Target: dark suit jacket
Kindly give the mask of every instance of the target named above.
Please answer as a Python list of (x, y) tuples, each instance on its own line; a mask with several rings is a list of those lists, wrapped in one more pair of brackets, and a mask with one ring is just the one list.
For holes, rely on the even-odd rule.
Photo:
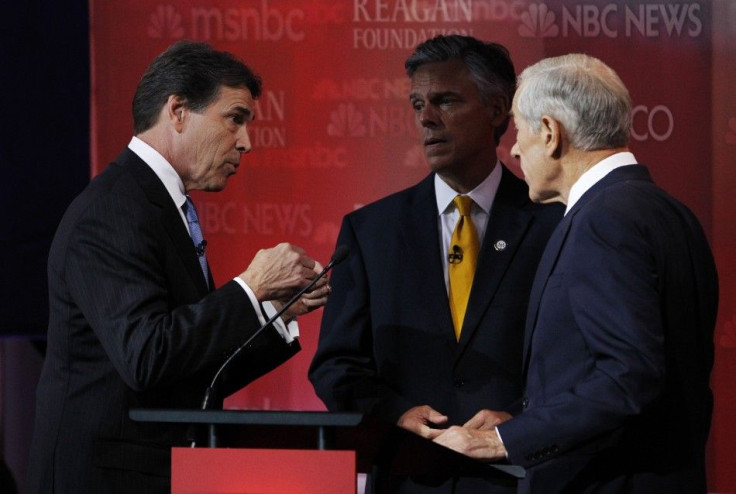
[(709, 428), (712, 404), (709, 376), (713, 360), (712, 338), (717, 308), (717, 278), (712, 256), (701, 227), (690, 211), (653, 184), (644, 166), (624, 166), (613, 171), (583, 195), (555, 230), (541, 261), (530, 300), (525, 349), (526, 381), (526, 409), (516, 418), (498, 427), (512, 462), (529, 467), (520, 491), (537, 493), (590, 492), (669, 494), (705, 492), (704, 448)]
[[(333, 289), (323, 315), (319, 344), (309, 374), (317, 393), (330, 410), (370, 412), (394, 424), (409, 407), (427, 404), (449, 416), (449, 424), (462, 424), (481, 409), (505, 410), (521, 397), (521, 363), (524, 321), (532, 278), (548, 237), (561, 217), (562, 208), (534, 205), (529, 199), (526, 184), (504, 169), (482, 245), (460, 342), (455, 339), (442, 266), (433, 174), (413, 187), (373, 203), (345, 216), (337, 245), (349, 245), (351, 254), (345, 262), (335, 268), (331, 281)], [(471, 479), (460, 479), (456, 492), (479, 492), (490, 485)], [(431, 479), (441, 492), (451, 488), (451, 481)], [(505, 240), (505, 248), (493, 248), (498, 240)], [(429, 486), (417, 487), (415, 492), (430, 492)]]
[[(233, 280), (209, 294), (192, 243), (178, 210), (157, 175), (128, 148), (104, 172), (94, 179), (67, 210), (52, 244), (49, 258), (50, 316), (47, 353), (37, 393), (36, 419), (29, 475), (30, 493), (169, 492), (170, 447), (187, 445), (187, 430), (183, 426), (138, 423), (128, 418), (130, 408), (200, 408), (204, 392), (219, 365), (260, 326), (257, 316), (245, 292)], [(255, 350), (244, 353), (229, 371), (219, 396), (228, 395), (287, 359), (298, 350), (298, 344), (287, 345), (271, 327), (254, 341)]]

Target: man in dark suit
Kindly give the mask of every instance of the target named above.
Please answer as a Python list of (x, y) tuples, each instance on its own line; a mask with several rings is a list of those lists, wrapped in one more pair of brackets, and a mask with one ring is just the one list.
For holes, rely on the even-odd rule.
[(706, 493), (704, 453), (713, 408), (708, 379), (713, 361), (712, 337), (717, 310), (718, 290), (714, 260), (700, 224), (688, 209), (655, 185), (646, 170), (627, 149), (631, 119), (631, 101), (627, 90), (613, 70), (595, 58), (577, 54), (544, 60), (523, 71), (512, 109), (518, 131), (513, 153), (519, 157), (533, 200), (540, 202), (559, 201), (567, 205), (566, 215), (553, 234), (541, 260), (530, 299), (525, 340), (525, 395), (522, 413), (486, 432), (453, 427), (435, 440), (474, 457), (489, 459), (503, 457), (527, 467), (527, 477), (520, 484), (520, 493), (630, 493), (665, 494)]
[[(285, 300), (312, 280), (321, 267), (299, 248), (286, 244), (259, 251), (243, 274), (216, 289), (207, 263), (200, 228), (188, 192), (194, 190), (220, 191), (237, 168), (242, 155), (251, 149), (247, 128), (254, 116), (254, 101), (261, 93), (261, 81), (242, 61), (201, 43), (180, 42), (157, 57), (141, 79), (133, 103), (135, 135), (128, 147), (71, 204), (58, 228), (49, 256), (50, 314), (47, 354), (37, 393), (37, 410), (29, 476), (30, 493), (169, 493), (170, 447), (188, 445), (190, 439), (185, 426), (135, 423), (127, 416), (131, 408), (199, 408), (209, 383), (224, 360), (255, 333)], [(215, 403), (286, 360), (299, 350), (297, 326), (289, 319), (324, 304), (330, 287), (318, 282), (318, 288), (284, 313), (284, 317), (261, 333), (224, 374)]]
[[(421, 44), (405, 63), (411, 82), (410, 101), (414, 109), (421, 143), (432, 173), (418, 184), (346, 215), (337, 243), (350, 246), (351, 256), (332, 276), (333, 293), (323, 315), (319, 344), (309, 374), (317, 393), (331, 411), (365, 411), (430, 439), (448, 424), (464, 424), (471, 419), (486, 428), (499, 419), (483, 410), (504, 410), (521, 397), (521, 357), (524, 317), (533, 274), (549, 235), (561, 216), (561, 209), (532, 204), (527, 187), (498, 161), (495, 148), (506, 127), (515, 84), (515, 71), (505, 47), (462, 36), (441, 36)], [(480, 249), (464, 318), (451, 309), (448, 293), (456, 288), (448, 272), (452, 264), (467, 262), (468, 253), (458, 250), (452, 236), (460, 215), (453, 199), (459, 195), (473, 199), (470, 215)], [(391, 489), (400, 492), (514, 492), (515, 482), (452, 476), (393, 479)]]

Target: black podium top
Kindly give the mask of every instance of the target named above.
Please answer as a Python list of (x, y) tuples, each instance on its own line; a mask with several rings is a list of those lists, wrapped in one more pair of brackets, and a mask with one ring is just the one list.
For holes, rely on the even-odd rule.
[(174, 409), (134, 409), (129, 412), (130, 419), (138, 421), (172, 423), (207, 424), (236, 425), (268, 425), (317, 427), (321, 426), (334, 427), (357, 427), (363, 420), (365, 415), (358, 413), (336, 413), (312, 411), (267, 411), (245, 410), (196, 410)]
[(503, 463), (489, 463), (477, 461), (407, 431), (395, 425), (384, 422), (371, 416), (358, 413), (336, 413), (312, 411), (266, 411), (134, 409), (128, 412), (132, 420), (147, 422), (198, 424), (215, 429), (218, 438), (217, 445), (223, 447), (281, 449), (327, 449), (356, 451), (358, 472), (369, 473), (377, 467), (385, 469), (397, 475), (449, 475), (506, 477), (510, 480), (524, 477), (524, 468)]

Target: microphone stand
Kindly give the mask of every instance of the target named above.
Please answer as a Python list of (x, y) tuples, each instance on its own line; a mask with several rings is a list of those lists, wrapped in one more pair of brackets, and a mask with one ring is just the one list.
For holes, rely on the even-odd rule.
[[(239, 354), (264, 330), (271, 325), (287, 310), (306, 293), (310, 291), (318, 281), (322, 278), (337, 264), (343, 261), (349, 253), (349, 248), (343, 244), (337, 248), (327, 265), (323, 269), (310, 283), (300, 290), (272, 316), (252, 335), (230, 355), (218, 369), (206, 390), (203, 399), (200, 410), (208, 410), (210, 400), (219, 377), (233, 359)], [(214, 424), (210, 424), (208, 434), (209, 436), (208, 441), (211, 447), (216, 446), (216, 437), (214, 433)], [(196, 441), (192, 440), (191, 447), (196, 447)]]

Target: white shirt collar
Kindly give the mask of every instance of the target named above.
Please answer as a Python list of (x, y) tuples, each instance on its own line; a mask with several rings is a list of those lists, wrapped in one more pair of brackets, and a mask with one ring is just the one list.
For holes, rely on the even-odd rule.
[(632, 152), (618, 152), (602, 160), (594, 165), (579, 177), (570, 189), (565, 214), (567, 214), (578, 200), (592, 187), (609, 173), (615, 169), (624, 166), (638, 164)]
[(186, 200), (184, 186), (183, 182), (173, 167), (161, 154), (148, 144), (134, 136), (129, 143), (128, 148), (141, 158), (154, 172), (162, 182), (178, 208), (181, 209)]
[[(467, 194), (486, 214), (490, 214), (491, 208), (501, 180), (502, 172), (502, 166), (498, 160), (493, 171), (475, 188)], [(459, 193), (453, 189), (436, 174), (434, 179), (437, 207), (440, 215), (444, 213)]]

